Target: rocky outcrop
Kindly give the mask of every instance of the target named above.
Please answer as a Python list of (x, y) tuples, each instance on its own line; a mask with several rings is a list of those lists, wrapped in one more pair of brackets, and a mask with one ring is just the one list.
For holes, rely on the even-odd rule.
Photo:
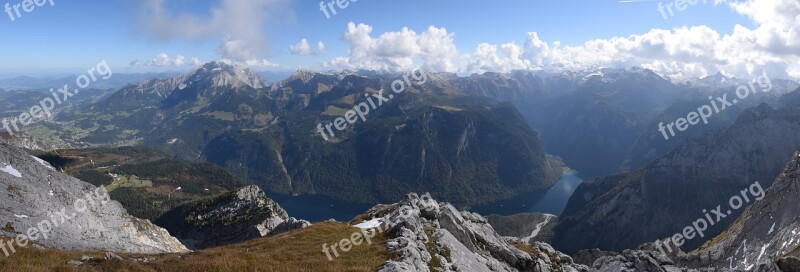
[(285, 232), (310, 226), (310, 222), (289, 217), (286, 211), (279, 206), (275, 201), (266, 197), (265, 193), (256, 185), (252, 185), (215, 197), (196, 201), (181, 205), (169, 211), (156, 220), (156, 224), (166, 228), (189, 247), (199, 249), (220, 246), (245, 241), (256, 238), (275, 235)]
[(592, 249), (579, 251), (573, 258), (556, 250), (547, 243), (529, 241), (520, 238), (499, 236), (481, 215), (465, 211), (459, 211), (449, 204), (436, 202), (427, 195), (408, 194), (406, 199), (397, 204), (376, 206), (357, 218), (381, 222), (378, 231), (385, 231), (389, 238), (387, 248), (392, 256), (397, 256), (385, 264), (380, 271), (386, 272), (399, 271), (602, 271), (615, 272), (656, 271), (660, 272), (751, 271), (777, 272), (782, 271), (799, 271), (798, 244), (797, 207), (795, 198), (800, 197), (797, 182), (800, 172), (800, 151), (793, 156), (782, 174), (766, 192), (766, 197), (749, 207), (730, 229), (696, 252), (688, 253), (678, 250), (667, 253), (661, 251), (656, 243), (647, 243), (620, 253)]
[(387, 243), (387, 247), (391, 254), (399, 256), (387, 262), (380, 270), (384, 272), (401, 271), (588, 271), (585, 266), (574, 264), (569, 256), (559, 253), (544, 243), (526, 244), (513, 239), (508, 240), (496, 233), (482, 216), (468, 211), (459, 211), (449, 203), (438, 203), (426, 194), (421, 197), (415, 194), (408, 194), (406, 199), (394, 205), (379, 205), (358, 218), (369, 218), (382, 222), (379, 230), (386, 232), (390, 239)]
[(625, 250), (621, 253), (603, 251), (596, 249), (578, 251), (575, 256), (575, 262), (589, 266), (592, 271), (614, 272), (623, 271), (627, 272), (642, 271), (654, 272), (693, 271), (718, 271), (713, 269), (699, 270), (691, 270), (679, 267), (672, 259), (672, 256), (668, 256), (659, 252), (653, 244), (645, 244), (634, 250)]
[(22, 150), (5, 143), (0, 143), (0, 236), (17, 237), (23, 235), (36, 244), (62, 249), (87, 251), (94, 250), (133, 253), (154, 253), (187, 252), (186, 248), (165, 230), (152, 224), (147, 220), (143, 220), (130, 216), (118, 202), (111, 200), (104, 188), (97, 188), (87, 183), (58, 172), (47, 163), (26, 153)]

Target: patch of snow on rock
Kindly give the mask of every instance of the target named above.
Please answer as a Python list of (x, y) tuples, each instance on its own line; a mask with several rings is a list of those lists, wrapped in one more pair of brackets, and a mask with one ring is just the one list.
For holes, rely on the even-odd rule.
[(22, 177), (21, 173), (12, 166), (10, 165), (8, 165), (0, 169), (0, 171), (6, 172), (7, 173), (13, 176), (20, 178)]
[(368, 221), (365, 221), (361, 223), (355, 225), (353, 226), (359, 228), (364, 229), (370, 229), (380, 227), (382, 220), (379, 218), (375, 218)]

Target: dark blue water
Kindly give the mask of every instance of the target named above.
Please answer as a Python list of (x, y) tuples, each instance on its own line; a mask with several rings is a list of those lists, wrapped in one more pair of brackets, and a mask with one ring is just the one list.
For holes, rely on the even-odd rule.
[[(524, 194), (513, 198), (471, 208), (468, 210), (484, 215), (496, 214), (501, 215), (510, 215), (519, 213), (536, 212), (560, 215), (563, 211), (569, 198), (583, 179), (572, 173), (567, 173), (561, 177), (554, 186), (546, 191)], [(296, 196), (278, 195), (268, 195), (288, 212), (289, 216), (314, 222), (318, 222), (333, 219), (344, 222), (348, 222), (356, 216), (365, 212), (375, 205), (369, 204), (358, 204), (335, 200), (326, 196), (310, 195)]]
[(567, 202), (582, 180), (576, 173), (565, 173), (556, 183), (556, 184), (546, 191), (520, 195), (510, 199), (498, 201), (484, 205), (472, 207), (470, 211), (483, 215), (497, 214), (498, 215), (513, 215), (513, 214), (534, 212), (560, 215), (566, 207)]
[(365, 212), (374, 206), (369, 204), (358, 204), (339, 201), (325, 196), (311, 195), (293, 196), (270, 194), (269, 197), (276, 201), (280, 206), (286, 210), (290, 217), (307, 220), (313, 223), (324, 221), (330, 219), (335, 219), (342, 222), (348, 222), (356, 216)]

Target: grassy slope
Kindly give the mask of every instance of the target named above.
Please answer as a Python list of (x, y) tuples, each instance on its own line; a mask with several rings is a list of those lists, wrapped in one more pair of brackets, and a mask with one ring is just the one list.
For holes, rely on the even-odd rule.
[[(383, 265), (389, 257), (384, 245), (388, 239), (380, 232), (372, 240), (372, 244), (363, 243), (358, 246), (353, 246), (349, 252), (339, 252), (340, 256), (330, 262), (322, 251), (322, 243), (332, 244), (360, 230), (342, 223), (326, 222), (313, 225), (308, 228), (287, 233), (274, 237), (257, 239), (242, 243), (213, 249), (202, 250), (187, 254), (137, 255), (121, 254), (123, 261), (105, 261), (102, 252), (79, 253), (48, 249), (37, 249), (30, 246), (9, 257), (0, 256), (0, 271), (140, 271), (185, 271), (189, 272), (206, 271), (327, 271), (375, 271)], [(78, 260), (83, 255), (94, 257), (93, 261), (78, 267), (65, 263), (70, 260)], [(130, 259), (140, 257), (150, 258), (150, 262), (146, 264), (139, 264)]]

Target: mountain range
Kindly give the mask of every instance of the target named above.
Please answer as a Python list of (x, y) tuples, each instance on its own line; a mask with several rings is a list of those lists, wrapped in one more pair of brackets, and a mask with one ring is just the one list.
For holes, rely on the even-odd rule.
[[(695, 269), (789, 271), (798, 267), (793, 205), (800, 141), (800, 85), (790, 80), (770, 79), (770, 92), (756, 95), (713, 116), (708, 125), (694, 127), (667, 141), (658, 130), (659, 123), (671, 122), (709, 103), (710, 98), (733, 94), (751, 81), (718, 74), (684, 82), (672, 82), (644, 68), (604, 69), (576, 72), (519, 71), (465, 76), (422, 71), (424, 83), (412, 84), (402, 93), (390, 93), (397, 80), (403, 81), (404, 74), (349, 71), (323, 73), (301, 70), (272, 84), (250, 69), (220, 61), (207, 63), (183, 75), (145, 80), (114, 90), (96, 90), (55, 111), (55, 115), (16, 135), (3, 135), (8, 160), (1, 176), (9, 179), (9, 214), (0, 214), (9, 224), (0, 234), (11, 237), (32, 224), (26, 218), (40, 219), (19, 196), (38, 200), (76, 189), (106, 188), (113, 211), (89, 214), (125, 226), (108, 234), (92, 228), (88, 241), (108, 236), (121, 237), (116, 247), (103, 240), (93, 247), (68, 239), (42, 244), (73, 251), (104, 250), (127, 254), (168, 253), (143, 264), (130, 254), (120, 258), (126, 267), (175, 268), (167, 259), (176, 256), (200, 270), (218, 265), (182, 254), (189, 248), (210, 260), (237, 252), (254, 252), (238, 262), (253, 267), (248, 258), (282, 259), (270, 250), (289, 240), (300, 240), (291, 251), (323, 258), (308, 240), (330, 245), (330, 239), (354, 230), (380, 227), (384, 232), (375, 238), (386, 247), (364, 247), (376, 253), (363, 263), (372, 271), (688, 271)], [(542, 194), (569, 168), (578, 170), (586, 180), (576, 189), (562, 214), (480, 215), (462, 209), (519, 196)], [(319, 195), (338, 200), (378, 205), (348, 222), (309, 222), (291, 216), (267, 195)], [(757, 183), (766, 195), (723, 213), (699, 235), (665, 251), (664, 246), (702, 217), (727, 206), (732, 196), (743, 195)], [(5, 116), (15, 116), (46, 92), (0, 91)], [(324, 137), (318, 128), (350, 115), (355, 106), (385, 95), (366, 117)], [(136, 222), (136, 229), (164, 238), (160, 244), (149, 240), (125, 240), (138, 235), (124, 222)], [(15, 178), (35, 172), (35, 186), (18, 188)], [(84, 265), (104, 266), (105, 262), (79, 261)], [(54, 179), (66, 185), (49, 190)], [(29, 148), (33, 158), (12, 145)], [(82, 237), (73, 228), (62, 234)]]
[(400, 198), (405, 191), (427, 191), (460, 205), (472, 205), (548, 188), (561, 175), (562, 165), (559, 159), (546, 155), (536, 135), (513, 105), (484, 98), (449, 94), (434, 87), (409, 90), (371, 112), (368, 120), (340, 132), (329, 143), (317, 133), (317, 124), (331, 122), (356, 104), (367, 101), (365, 96), (376, 96), (382, 89), (389, 90), (391, 76), (369, 78), (351, 74), (331, 75), (300, 71), (287, 79), (268, 86), (258, 75), (250, 70), (220, 62), (211, 62), (186, 75), (169, 79), (147, 81), (126, 87), (88, 108), (63, 111), (56, 117), (56, 121), (71, 122), (74, 131), (59, 138), (76, 139), (82, 145), (110, 145), (122, 143), (136, 143), (163, 151), (180, 160), (215, 163), (242, 179), (256, 183), (268, 191), (284, 194), (318, 194), (349, 201), (375, 203)]

